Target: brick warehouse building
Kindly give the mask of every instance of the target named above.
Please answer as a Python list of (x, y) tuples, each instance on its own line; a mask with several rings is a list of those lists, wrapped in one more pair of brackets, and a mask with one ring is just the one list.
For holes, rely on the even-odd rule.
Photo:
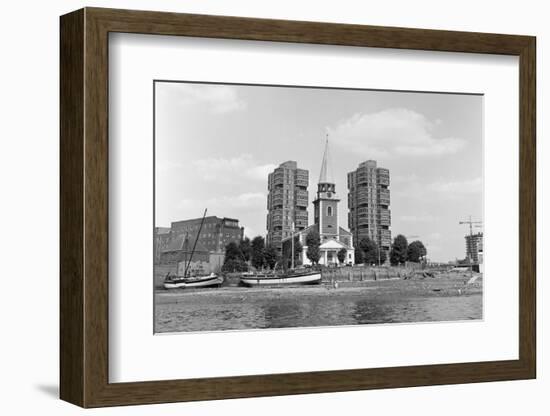
[(288, 161), (283, 163), (268, 175), (267, 222), (267, 239), (266, 243), (275, 247), (281, 252), (282, 250), (282, 240), (291, 235), (293, 222), (296, 230), (302, 230), (308, 227), (308, 195), (309, 173), (306, 169), (298, 169), (296, 161)]
[(388, 169), (377, 167), (377, 161), (369, 160), (360, 164), (356, 170), (348, 173), (348, 225), (357, 245), (362, 238), (369, 237), (388, 255), (391, 245), (391, 213), (389, 208), (390, 202), (390, 174)]
[[(214, 216), (207, 216), (204, 220), (200, 236), (196, 242), (195, 252), (193, 256), (193, 263), (201, 263), (209, 269), (213, 269), (223, 264), (225, 246), (230, 242), (240, 242), (244, 236), (244, 228), (239, 226), (239, 220), (231, 218), (221, 218)], [(172, 222), (168, 233), (164, 227), (156, 227), (155, 232), (155, 244), (160, 244), (155, 246), (155, 253), (159, 253), (158, 259), (155, 258), (156, 264), (165, 265), (173, 265), (177, 267), (178, 263), (183, 262), (189, 259), (203, 218), (196, 218), (187, 220)]]
[(155, 227), (154, 234), (154, 264), (158, 264), (160, 261), (161, 253), (167, 246), (170, 240), (170, 235), (171, 227)]

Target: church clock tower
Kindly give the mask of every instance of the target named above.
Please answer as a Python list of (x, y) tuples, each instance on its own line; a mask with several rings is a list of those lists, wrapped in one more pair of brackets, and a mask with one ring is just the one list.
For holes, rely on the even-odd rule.
[(328, 136), (327, 138), (321, 168), (318, 184), (316, 199), (313, 201), (314, 209), (314, 222), (318, 227), (320, 236), (322, 241), (328, 238), (337, 237), (339, 233), (338, 216), (338, 204), (339, 200), (336, 194), (334, 181), (332, 175), (332, 171), (329, 158)]

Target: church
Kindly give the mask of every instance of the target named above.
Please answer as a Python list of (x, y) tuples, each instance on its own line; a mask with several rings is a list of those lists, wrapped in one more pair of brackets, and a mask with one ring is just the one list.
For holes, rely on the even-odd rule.
[[(319, 264), (323, 265), (338, 264), (339, 262), (337, 254), (342, 248), (346, 250), (345, 264), (353, 264), (354, 260), (353, 235), (350, 231), (340, 227), (338, 217), (338, 205), (340, 200), (336, 192), (329, 156), (328, 138), (327, 138), (317, 188), (316, 196), (313, 202), (314, 210), (314, 224), (302, 230), (295, 233), (303, 247), (301, 255), (302, 264), (310, 266), (311, 262), (307, 256), (307, 251), (306, 238), (309, 232), (316, 230), (320, 236), (320, 257)], [(290, 244), (291, 236), (283, 240), (283, 244)]]

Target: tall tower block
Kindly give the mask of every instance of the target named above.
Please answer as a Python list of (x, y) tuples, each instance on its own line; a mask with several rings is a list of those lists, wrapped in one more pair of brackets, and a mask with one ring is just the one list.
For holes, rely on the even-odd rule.
[(357, 245), (363, 238), (368, 237), (376, 242), (378, 246), (388, 254), (391, 246), (391, 229), (390, 194), (390, 173), (388, 169), (378, 167), (375, 160), (368, 160), (359, 164), (356, 170), (348, 173), (348, 225)]
[(266, 224), (267, 232), (267, 244), (271, 245), (281, 252), (282, 248), (282, 241), (292, 235), (293, 227), (295, 231), (300, 231), (308, 227), (308, 214), (307, 210), (308, 202), (308, 195), (309, 173), (307, 170), (298, 168), (296, 161), (286, 161), (269, 174), (268, 179), (268, 190), (267, 207), (268, 211)]

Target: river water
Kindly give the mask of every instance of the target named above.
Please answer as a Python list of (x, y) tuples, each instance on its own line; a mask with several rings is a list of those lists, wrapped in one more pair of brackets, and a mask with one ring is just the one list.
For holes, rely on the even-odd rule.
[(368, 324), (473, 320), (482, 318), (482, 294), (476, 294), (459, 296), (436, 296), (394, 300), (350, 299), (343, 298), (331, 299), (324, 298), (262, 299), (249, 302), (232, 301), (212, 304), (192, 303), (171, 303), (156, 305), (156, 332), (210, 331), (269, 328), (311, 327)]

